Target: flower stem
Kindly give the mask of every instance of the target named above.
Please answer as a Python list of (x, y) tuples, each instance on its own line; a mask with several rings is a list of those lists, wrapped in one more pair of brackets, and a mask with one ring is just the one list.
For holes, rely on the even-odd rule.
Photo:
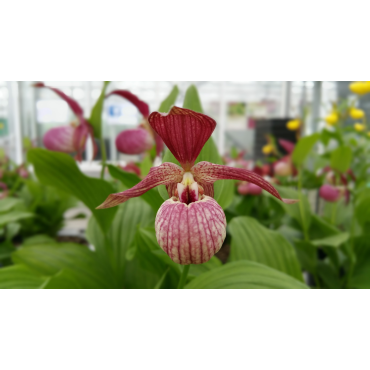
[(302, 225), (304, 236), (305, 241), (309, 241), (308, 231), (306, 225), (306, 221), (303, 206), (303, 201), (302, 203), (303, 198), (302, 193), (302, 180), (301, 169), (299, 169), (298, 174), (298, 182), (299, 202), (299, 207), (302, 223)]
[(186, 280), (190, 267), (190, 265), (185, 265), (183, 269), (177, 289), (183, 289), (183, 288), (185, 284)]
[(106, 158), (107, 160), (105, 144), (103, 134), (102, 132), (100, 139), (100, 146), (102, 161), (102, 167), (100, 177), (102, 179), (104, 179), (104, 175), (106, 164)]

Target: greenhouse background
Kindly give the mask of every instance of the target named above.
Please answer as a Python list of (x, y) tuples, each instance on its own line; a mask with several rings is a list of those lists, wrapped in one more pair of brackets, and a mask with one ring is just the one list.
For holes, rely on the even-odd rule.
[(370, 288), (370, 246), (368, 237), (370, 190), (369, 158), (370, 138), (367, 117), (370, 112), (370, 81), (240, 81), (236, 82), (178, 81), (147, 82), (143, 81), (87, 81), (9, 82), (1, 81), (0, 90), (0, 288), (87, 289), (227, 289), (231, 288), (352, 289)]

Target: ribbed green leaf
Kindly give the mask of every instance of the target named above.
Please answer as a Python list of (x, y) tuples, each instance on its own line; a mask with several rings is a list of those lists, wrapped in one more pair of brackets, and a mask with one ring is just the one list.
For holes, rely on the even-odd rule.
[(146, 283), (148, 279), (144, 271), (140, 270), (141, 275), (135, 271), (136, 261), (127, 261), (126, 254), (128, 250), (134, 242), (138, 224), (144, 227), (154, 224), (155, 215), (151, 207), (140, 198), (133, 198), (117, 207), (118, 211), (106, 236), (97, 227), (97, 221), (93, 216), (89, 221), (86, 235), (88, 240), (95, 248), (100, 259), (108, 262), (113, 270), (117, 280), (121, 288), (141, 287), (140, 285)]
[(304, 284), (288, 275), (264, 265), (248, 261), (239, 261), (226, 264), (221, 267), (205, 273), (194, 279), (184, 287), (187, 289), (307, 289), (308, 287)]
[[(126, 172), (113, 165), (108, 165), (109, 172), (112, 177), (121, 181), (126, 187), (130, 188), (134, 186), (142, 180), (135, 174)], [(162, 198), (159, 194), (157, 189), (153, 188), (145, 193), (140, 197), (145, 201), (152, 207), (155, 212), (157, 212), (163, 202)]]
[(114, 192), (113, 187), (106, 181), (94, 178), (87, 177), (80, 171), (75, 162), (69, 155), (62, 153), (49, 151), (42, 149), (35, 148), (28, 151), (28, 161), (33, 164), (37, 177), (43, 184), (52, 186), (71, 194), (80, 200), (91, 210), (103, 231), (107, 231), (111, 223), (116, 212), (116, 208), (112, 208), (100, 210), (94, 209), (105, 201), (108, 195)]
[[(215, 182), (214, 187), (215, 194), (214, 198), (219, 203), (222, 208), (227, 208), (231, 203), (233, 197), (229, 194), (233, 192), (234, 182), (229, 180), (220, 180)], [(203, 161), (219, 164), (223, 164), (222, 160), (212, 137), (206, 142), (195, 163)], [(197, 90), (195, 86), (191, 85), (186, 92), (183, 107), (203, 114), (203, 111)], [(171, 162), (180, 165), (171, 152), (167, 149), (163, 158), (163, 162)], [(159, 192), (163, 199), (168, 199), (168, 195), (164, 186), (159, 186)]]
[(34, 217), (34, 214), (29, 212), (16, 211), (12, 211), (4, 214), (0, 214), (0, 227), (10, 223), (19, 221), (23, 219)]
[(103, 87), (100, 95), (91, 112), (90, 118), (88, 119), (89, 123), (93, 126), (94, 133), (94, 137), (99, 138), (100, 140), (102, 129), (102, 114), (106, 92), (107, 87), (110, 82), (111, 81), (104, 81)]
[(350, 147), (343, 146), (339, 146), (339, 147), (331, 152), (331, 168), (338, 171), (342, 173), (346, 172), (349, 168), (352, 160), (352, 151)]
[(12, 266), (0, 268), (0, 289), (35, 289), (39, 288), (44, 284), (48, 277), (42, 277), (36, 274), (25, 266), (21, 265), (16, 265)]
[(163, 100), (158, 110), (160, 112), (167, 113), (170, 109), (175, 103), (178, 95), (179, 94), (179, 90), (177, 86), (178, 85), (175, 85), (168, 96), (167, 96), (165, 100)]
[(340, 233), (336, 235), (326, 237), (326, 238), (311, 241), (312, 244), (318, 247), (324, 247), (324, 246), (337, 248), (342, 244), (346, 242), (349, 238), (349, 233), (345, 232), (346, 233)]
[(51, 277), (63, 270), (68, 270), (75, 280), (79, 282), (81, 288), (115, 288), (119, 287), (116, 282), (109, 266), (99, 259), (96, 253), (92, 252), (86, 247), (78, 244), (66, 243), (56, 243), (54, 244), (49, 244), (33, 245), (22, 248), (12, 254), (13, 263), (20, 265), (24, 265), (35, 273), (41, 276), (47, 276)]
[[(280, 203), (288, 214), (297, 221), (302, 228), (306, 227), (307, 231), (309, 229), (311, 222), (311, 212), (310, 205), (306, 196), (303, 194), (300, 196), (298, 191), (288, 188), (279, 186), (275, 186), (282, 198), (295, 199), (300, 199), (299, 203), (291, 204)], [(271, 195), (267, 195), (271, 197)]]
[(23, 201), (17, 198), (7, 197), (1, 200), (0, 201), (0, 213), (7, 212), (13, 208), (18, 204), (22, 202)]
[(292, 276), (297, 279), (303, 281), (302, 274), (298, 260), (293, 247), (282, 235), (275, 231), (267, 229), (254, 219), (246, 216), (233, 218), (228, 227), (232, 237), (231, 242), (231, 248), (229, 260), (232, 262), (243, 260), (248, 260), (260, 263), (268, 266)]
[(315, 134), (301, 138), (296, 145), (294, 150), (292, 154), (292, 160), (294, 164), (298, 167), (302, 165), (315, 144), (319, 139), (320, 138), (320, 134), (316, 133)]
[(366, 289), (370, 289), (370, 250), (369, 235), (363, 235), (354, 239), (355, 252), (356, 256), (356, 262), (354, 268), (353, 274), (347, 286), (351, 288)]

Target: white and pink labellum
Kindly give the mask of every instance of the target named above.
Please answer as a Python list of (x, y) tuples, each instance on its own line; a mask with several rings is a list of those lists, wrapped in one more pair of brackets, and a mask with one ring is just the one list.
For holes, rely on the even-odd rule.
[(244, 195), (252, 195), (257, 196), (261, 194), (262, 192), (262, 188), (252, 183), (245, 182), (241, 182), (243, 183), (239, 184), (237, 189), (239, 194)]
[(274, 164), (274, 174), (277, 176), (285, 177), (287, 176), (291, 176), (293, 171), (292, 170), (292, 166), (290, 163), (283, 161), (279, 161)]
[(184, 265), (205, 263), (220, 249), (226, 236), (226, 218), (221, 206), (212, 198), (205, 195), (199, 200), (188, 204), (180, 202), (175, 196), (164, 202), (158, 211), (155, 222), (155, 227), (157, 239), (160, 246), (169, 256), (174, 262)]
[(67, 126), (62, 126), (53, 128), (47, 131), (44, 136), (43, 139), (44, 146), (49, 150), (61, 152), (66, 153), (73, 153), (75, 150), (74, 143), (74, 139), (76, 128), (72, 124)]
[(338, 188), (328, 184), (324, 184), (326, 185), (322, 185), (319, 191), (319, 196), (328, 202), (336, 202), (341, 196), (343, 192)]
[(151, 149), (155, 143), (152, 135), (144, 128), (139, 128), (133, 129), (126, 130), (122, 132), (117, 136), (116, 141), (116, 146), (118, 151), (125, 154), (134, 155), (140, 154), (145, 152)]

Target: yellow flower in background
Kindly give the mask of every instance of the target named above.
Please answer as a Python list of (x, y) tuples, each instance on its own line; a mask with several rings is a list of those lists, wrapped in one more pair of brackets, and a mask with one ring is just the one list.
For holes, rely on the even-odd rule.
[(262, 150), (263, 154), (266, 154), (267, 155), (273, 152), (274, 149), (272, 145), (268, 144), (264, 146), (263, 146)]
[(301, 123), (299, 119), (294, 119), (296, 120), (291, 120), (287, 122), (286, 126), (288, 130), (295, 131), (300, 128)]
[(370, 138), (370, 130), (367, 134), (367, 136), (369, 136)]
[(5, 127), (3, 123), (1, 121), (0, 123), (0, 129), (3, 129)]
[(366, 128), (364, 124), (359, 123), (355, 123), (354, 125), (354, 129), (358, 132), (363, 132)]
[(328, 123), (330, 125), (334, 125), (338, 122), (339, 118), (338, 114), (335, 112), (333, 112), (325, 118), (326, 123)]
[(369, 93), (370, 91), (370, 81), (358, 81), (354, 82), (349, 85), (349, 89), (354, 93), (359, 95), (363, 95)]
[(356, 119), (360, 119), (364, 117), (365, 116), (365, 112), (363, 110), (355, 108), (351, 108), (350, 110), (350, 114), (351, 118)]

